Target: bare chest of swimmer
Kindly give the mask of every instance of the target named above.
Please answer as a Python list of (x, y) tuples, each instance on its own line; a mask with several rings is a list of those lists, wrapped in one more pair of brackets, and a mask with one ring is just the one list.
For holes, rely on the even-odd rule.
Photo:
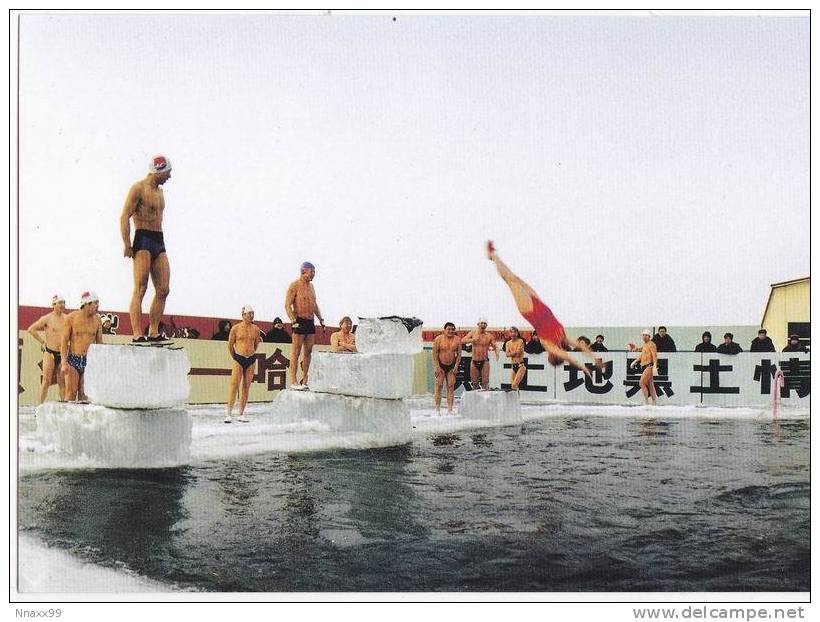
[(134, 213), (135, 224), (139, 227), (141, 224), (152, 225), (157, 227), (161, 226), (164, 207), (164, 197), (161, 188), (154, 188), (149, 185), (143, 185), (142, 192), (139, 201)]
[(315, 303), (315, 294), (312, 286), (299, 284), (296, 288), (295, 295), (295, 306), (299, 309), (309, 311), (313, 310)]
[(248, 342), (253, 346), (259, 333), (259, 328), (253, 325), (247, 327), (240, 325), (236, 333), (236, 342)]
[(45, 328), (46, 328), (46, 333), (48, 337), (55, 337), (59, 339), (61, 335), (64, 326), (65, 320), (65, 316), (55, 317), (57, 316), (52, 316), (47, 320)]
[(459, 337), (455, 337), (451, 339), (445, 338), (441, 340), (440, 349), (444, 352), (448, 352), (453, 354), (457, 354), (461, 348), (461, 342)]
[(77, 341), (84, 340), (93, 340), (96, 335), (98, 327), (98, 321), (93, 318), (89, 319), (78, 319), (74, 321), (72, 328), (72, 333), (73, 339)]
[(487, 349), (494, 338), (488, 333), (483, 334), (476, 334), (473, 339), (473, 345), (474, 349), (477, 347), (481, 349)]

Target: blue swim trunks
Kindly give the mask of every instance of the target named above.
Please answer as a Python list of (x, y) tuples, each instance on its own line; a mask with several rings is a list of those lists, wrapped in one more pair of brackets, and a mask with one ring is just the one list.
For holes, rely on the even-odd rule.
[(161, 231), (155, 231), (140, 229), (137, 228), (132, 246), (132, 257), (136, 257), (137, 252), (141, 250), (145, 250), (149, 251), (152, 263), (161, 253), (166, 253), (163, 234)]
[(76, 355), (69, 352), (67, 359), (68, 364), (75, 368), (81, 376), (83, 374), (87, 363), (87, 356), (83, 355)]

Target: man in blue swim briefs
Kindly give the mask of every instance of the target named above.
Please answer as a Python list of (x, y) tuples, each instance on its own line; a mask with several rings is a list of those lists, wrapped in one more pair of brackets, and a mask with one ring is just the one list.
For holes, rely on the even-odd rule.
[(254, 310), (249, 304), (242, 308), (242, 321), (233, 326), (229, 334), (227, 345), (230, 354), (234, 361), (231, 368), (231, 377), (229, 383), (229, 390), (225, 423), (231, 423), (233, 406), (236, 400), (237, 390), (241, 385), (238, 422), (249, 422), (244, 413), (248, 398), (250, 385), (254, 377), (256, 359), (254, 355), (258, 346), (262, 341), (262, 333), (259, 327), (253, 324)]
[[(125, 257), (133, 259), (133, 274), (134, 286), (129, 311), (134, 341), (159, 341), (163, 339), (159, 334), (159, 325), (169, 291), (170, 268), (164, 243), (162, 228), (162, 219), (165, 206), (162, 186), (171, 176), (171, 161), (159, 154), (150, 160), (148, 175), (130, 188), (120, 219), (120, 225)], [(141, 327), (142, 301), (146, 292), (149, 275), (154, 286), (155, 295), (149, 310), (149, 324), (147, 337), (143, 337)], [(134, 221), (135, 233), (133, 243), (130, 238), (130, 218)]]
[[(61, 365), (60, 344), (66, 316), (65, 312), (65, 300), (61, 295), (55, 294), (52, 298), (52, 312), (40, 318), (28, 328), (28, 332), (34, 339), (40, 343), (43, 352), (42, 365), (42, 379), (37, 401), (37, 406), (45, 401), (50, 386), (57, 382), (59, 391), (59, 400), (63, 401), (64, 389), (64, 375), (60, 372)], [(40, 332), (44, 333), (44, 338), (40, 337)]]
[[(315, 268), (312, 263), (306, 261), (301, 265), (299, 278), (290, 284), (286, 293), (285, 304), (285, 310), (291, 321), (293, 335), (289, 369), (290, 389), (303, 390), (307, 389), (309, 368), (315, 332), (314, 317), (318, 318), (323, 329), (325, 324), (318, 306), (312, 281), (315, 276)], [(302, 380), (297, 382), (297, 372), (300, 353), (302, 357)]]
[(65, 377), (65, 392), (63, 397), (65, 401), (86, 401), (83, 389), (83, 376), (86, 365), (89, 346), (93, 343), (103, 344), (102, 335), (102, 325), (98, 313), (99, 299), (94, 292), (86, 291), (81, 295), (80, 308), (67, 316), (65, 322), (61, 338), (60, 352), (61, 360), (61, 371)]

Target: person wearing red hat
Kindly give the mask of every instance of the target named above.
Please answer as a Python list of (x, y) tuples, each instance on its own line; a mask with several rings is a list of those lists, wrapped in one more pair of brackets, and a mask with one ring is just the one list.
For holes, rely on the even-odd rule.
[(61, 370), (65, 377), (65, 386), (64, 401), (86, 401), (83, 389), (83, 376), (87, 361), (87, 352), (92, 343), (102, 344), (102, 325), (98, 313), (99, 299), (94, 292), (86, 291), (81, 296), (80, 308), (67, 316), (62, 334), (60, 351), (61, 359)]
[[(43, 352), (42, 365), (42, 379), (38, 395), (37, 405), (42, 404), (45, 400), (50, 386), (57, 383), (59, 392), (59, 400), (63, 401), (64, 387), (64, 375), (60, 372), (61, 364), (60, 346), (62, 333), (65, 322), (65, 300), (60, 294), (55, 294), (52, 298), (52, 311), (39, 319), (29, 327), (28, 332), (34, 339), (40, 343)], [(43, 339), (40, 335), (41, 330), (45, 334)]]
[[(158, 155), (150, 159), (148, 176), (131, 186), (120, 219), (121, 234), (124, 246), (124, 256), (133, 260), (133, 291), (129, 309), (134, 341), (161, 341), (159, 326), (169, 292), (170, 268), (164, 243), (162, 222), (165, 205), (163, 192), (161, 186), (171, 178), (171, 161), (164, 156)], [(141, 332), (142, 302), (146, 292), (149, 274), (155, 290), (155, 295), (149, 310), (149, 324), (147, 338)], [(133, 242), (130, 237), (130, 221), (133, 217), (135, 232)]]

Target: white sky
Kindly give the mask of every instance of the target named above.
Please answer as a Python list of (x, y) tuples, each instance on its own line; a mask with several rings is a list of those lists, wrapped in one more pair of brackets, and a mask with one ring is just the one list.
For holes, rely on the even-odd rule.
[(166, 184), (165, 238), (173, 273), (166, 314), (238, 317), (242, 304), (253, 304), (261, 321), (283, 314), (283, 293), (305, 258), (317, 264), (315, 288), (329, 324), (343, 315), (416, 315), (433, 327), (447, 320), (466, 326), (485, 314), (492, 326), (522, 322), (504, 285), (482, 253), (484, 240), (494, 238), (501, 257), (536, 289), (565, 325), (689, 325), (754, 324), (760, 321), (771, 283), (809, 275), (809, 21), (807, 17), (717, 17), (439, 16), (375, 15), (22, 15), (20, 26), (19, 303), (46, 306), (57, 290), (75, 307), (82, 289), (97, 291), (103, 310), (127, 310), (131, 292), (131, 262), (123, 258), (118, 219), (129, 186), (146, 174), (149, 156), (162, 152), (174, 162), (173, 178)]

